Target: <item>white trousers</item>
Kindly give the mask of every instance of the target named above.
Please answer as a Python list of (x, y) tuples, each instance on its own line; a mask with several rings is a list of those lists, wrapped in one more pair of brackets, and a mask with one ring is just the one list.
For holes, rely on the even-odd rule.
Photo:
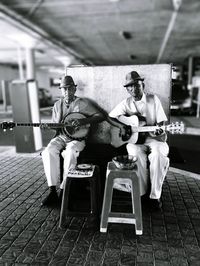
[(49, 142), (49, 143), (42, 153), (42, 157), (44, 168), (45, 173), (47, 180), (48, 186), (56, 186), (58, 183), (60, 179), (60, 153), (63, 149), (62, 155), (64, 159), (64, 163), (63, 167), (64, 169), (63, 177), (63, 181), (60, 186), (61, 189), (63, 189), (64, 183), (66, 179), (69, 169), (74, 167), (77, 163), (77, 159), (81, 151), (84, 149), (85, 145), (85, 141), (79, 141), (73, 140), (73, 141), (64, 136), (58, 136), (54, 138)]
[(167, 157), (169, 152), (169, 148), (167, 143), (158, 141), (152, 138), (147, 138), (143, 145), (135, 144), (130, 144), (132, 143), (127, 144), (127, 150), (129, 155), (137, 156), (138, 159), (137, 164), (138, 168), (137, 173), (139, 177), (140, 185), (140, 194), (143, 195), (147, 192), (149, 182), (149, 178), (147, 170), (147, 151), (149, 150), (148, 158), (150, 165), (150, 177), (151, 187), (150, 198), (154, 199), (158, 199), (161, 197), (162, 187), (163, 183), (169, 167), (169, 158)]

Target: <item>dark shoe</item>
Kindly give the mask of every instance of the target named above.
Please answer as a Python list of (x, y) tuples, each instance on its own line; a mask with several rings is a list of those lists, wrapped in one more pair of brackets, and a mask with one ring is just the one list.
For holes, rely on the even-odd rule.
[(50, 206), (55, 205), (59, 202), (59, 198), (58, 197), (57, 192), (53, 191), (52, 190), (42, 202), (41, 205), (44, 206)]
[(160, 199), (150, 199), (150, 204), (152, 209), (156, 210), (160, 210), (162, 206), (162, 203)]

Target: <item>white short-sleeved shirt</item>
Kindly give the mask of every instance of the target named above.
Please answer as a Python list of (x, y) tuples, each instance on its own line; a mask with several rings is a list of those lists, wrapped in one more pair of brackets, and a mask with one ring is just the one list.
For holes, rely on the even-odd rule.
[(154, 125), (163, 121), (167, 121), (167, 118), (161, 103), (159, 99), (156, 95), (147, 95), (143, 93), (143, 95), (140, 101), (136, 101), (132, 98), (134, 97), (129, 97), (117, 105), (109, 114), (110, 117), (117, 118), (121, 115), (131, 116), (140, 114), (140, 115), (145, 117), (147, 122), (147, 125)]
[(61, 99), (58, 100), (54, 105), (52, 113), (52, 123), (60, 123), (65, 116), (66, 115), (70, 113), (77, 112), (82, 114), (86, 116), (87, 117), (94, 115), (94, 114), (99, 112), (98, 108), (87, 98), (80, 98), (76, 97), (76, 99), (72, 102), (71, 102), (69, 106)]

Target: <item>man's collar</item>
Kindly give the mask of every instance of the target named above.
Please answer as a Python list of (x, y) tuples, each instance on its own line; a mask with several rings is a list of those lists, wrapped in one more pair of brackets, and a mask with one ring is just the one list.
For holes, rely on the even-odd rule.
[(140, 101), (146, 103), (146, 96), (144, 92), (143, 95)]
[(63, 96), (63, 100), (66, 105), (69, 105), (76, 100), (77, 97), (75, 95), (72, 100), (69, 102), (68, 103), (64, 97)]
[(146, 97), (145, 93), (143, 93), (142, 98), (138, 101), (135, 101), (133, 98), (133, 101), (137, 103), (138, 102), (138, 103), (141, 102), (146, 104)]

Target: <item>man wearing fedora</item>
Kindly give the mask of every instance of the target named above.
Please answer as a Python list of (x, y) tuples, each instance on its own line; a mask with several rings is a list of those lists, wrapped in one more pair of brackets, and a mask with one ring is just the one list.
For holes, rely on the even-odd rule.
[[(169, 148), (166, 142), (166, 135), (160, 127), (154, 134), (148, 134), (143, 141), (142, 144), (134, 143), (128, 143), (126, 147), (129, 155), (137, 156), (138, 174), (140, 182), (140, 193), (142, 197), (148, 191), (149, 179), (147, 172), (147, 153), (148, 155), (150, 174), (150, 182), (151, 186), (150, 190), (149, 201), (152, 207), (158, 209), (162, 206), (160, 199), (162, 190), (162, 186), (169, 166), (169, 160), (168, 156)], [(124, 85), (130, 96), (117, 105), (108, 115), (116, 122), (122, 116), (138, 116), (140, 126), (146, 126), (163, 125), (167, 119), (160, 101), (156, 95), (148, 94), (144, 92), (144, 79), (136, 71), (132, 71), (126, 75), (126, 81)], [(129, 192), (131, 190), (127, 188), (122, 190)]]
[[(63, 186), (68, 173), (69, 169), (75, 167), (80, 152), (84, 149), (85, 145), (85, 137), (76, 139), (73, 139), (70, 135), (66, 134), (61, 130), (57, 130), (56, 136), (52, 139), (48, 145), (42, 153), (42, 157), (44, 168), (45, 173), (49, 189), (49, 193), (47, 197), (42, 201), (42, 205), (47, 206), (53, 205), (59, 202), (61, 198)], [(75, 132), (80, 127), (84, 125), (89, 125), (103, 121), (105, 119), (104, 115), (93, 102), (86, 98), (80, 98), (75, 96), (76, 86), (72, 77), (68, 75), (62, 78), (60, 85), (61, 92), (63, 97), (57, 101), (54, 105), (52, 115), (52, 123), (63, 123), (64, 119), (67, 114), (76, 113), (81, 113), (85, 117), (80, 119), (72, 119), (71, 124)], [(60, 196), (57, 195), (56, 186), (60, 178), (60, 152), (64, 150), (62, 154), (64, 158), (64, 168), (63, 181), (60, 186), (61, 190)]]

